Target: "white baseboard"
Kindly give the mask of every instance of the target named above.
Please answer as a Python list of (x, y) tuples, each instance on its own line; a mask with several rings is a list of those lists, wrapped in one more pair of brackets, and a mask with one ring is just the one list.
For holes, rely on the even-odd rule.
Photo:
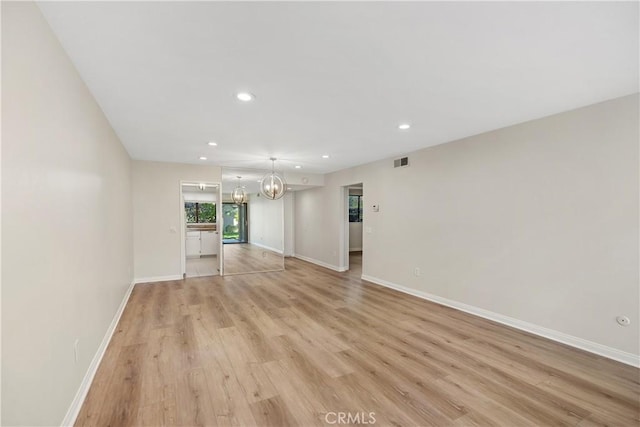
[(169, 275), (167, 276), (158, 276), (154, 277), (138, 278), (134, 279), (134, 284), (145, 283), (158, 282), (169, 281), (178, 280), (182, 280), (184, 276), (180, 275)]
[(427, 300), (487, 319), (558, 342), (577, 348), (636, 367), (640, 367), (640, 356), (557, 331), (517, 319), (480, 308), (410, 288), (367, 275), (362, 275), (362, 279), (389, 288)]
[(265, 249), (266, 249), (279, 254), (283, 254), (283, 251), (278, 249), (261, 244), (253, 242), (249, 242), (249, 244)]
[(348, 270), (344, 267), (340, 267), (326, 263), (322, 261), (312, 258), (304, 256), (297, 254), (293, 254), (293, 257), (324, 267), (338, 272), (343, 272)]
[(350, 247), (349, 252), (355, 252), (362, 251), (362, 248), (351, 248)]
[(112, 336), (115, 331), (121, 316), (128, 301), (135, 284), (135, 282), (132, 282), (125, 294), (121, 303), (116, 312), (114, 317), (105, 334), (102, 341), (93, 358), (74, 398), (62, 422), (61, 426), (73, 426), (83, 404), (91, 385), (95, 375), (104, 355)]

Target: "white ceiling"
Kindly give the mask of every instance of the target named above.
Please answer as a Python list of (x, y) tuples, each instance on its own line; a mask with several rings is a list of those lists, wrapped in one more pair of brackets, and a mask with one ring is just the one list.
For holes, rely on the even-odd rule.
[[(222, 172), (222, 187), (223, 193), (230, 193), (239, 185), (244, 186), (246, 193), (259, 193), (259, 184), (257, 181), (262, 179), (268, 170), (230, 168), (224, 168)], [(241, 178), (237, 179), (239, 175)]]
[[(40, 7), (132, 157), (140, 159), (269, 169), (269, 156), (276, 156), (283, 171), (302, 164), (303, 171), (323, 173), (396, 155), (638, 91), (638, 2), (347, 2), (41, 2)], [(244, 89), (256, 95), (254, 103), (241, 104), (234, 95)], [(397, 131), (397, 125), (405, 120), (413, 124), (409, 131)], [(206, 146), (209, 139), (218, 142), (218, 148)]]
[[(245, 188), (246, 193), (259, 193), (259, 181), (271, 170), (263, 169), (239, 168), (225, 168), (222, 169), (222, 193), (230, 193), (239, 185)], [(297, 173), (284, 173), (278, 168), (275, 170), (284, 177), (288, 190), (293, 191), (315, 187), (319, 185), (316, 177), (307, 174), (307, 184), (301, 184)]]

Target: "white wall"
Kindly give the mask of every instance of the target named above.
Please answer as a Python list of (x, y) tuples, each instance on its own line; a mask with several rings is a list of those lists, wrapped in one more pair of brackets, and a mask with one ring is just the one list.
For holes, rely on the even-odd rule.
[(362, 243), (363, 231), (362, 222), (349, 222), (349, 251), (362, 251)]
[[(100, 344), (132, 281), (132, 217), (129, 156), (34, 3), (2, 2), (2, 291), (2, 425), (60, 425)], [(73, 345), (79, 338), (79, 360), (75, 364)]]
[[(340, 224), (344, 221), (340, 201), (339, 189), (334, 188), (332, 184), (325, 186), (296, 192), (295, 201), (295, 214), (294, 218), (295, 230), (295, 255), (310, 258), (338, 269), (338, 254), (340, 247)], [(323, 203), (330, 203), (324, 207)], [(327, 175), (328, 179), (333, 175)]]
[(253, 194), (248, 203), (249, 233), (249, 243), (255, 244), (272, 250), (279, 253), (283, 253), (284, 239), (284, 203), (283, 199), (273, 200), (266, 199), (262, 196), (255, 196)]
[(185, 201), (198, 202), (216, 202), (217, 195), (213, 193), (199, 192), (191, 192), (183, 190), (183, 198)]
[(140, 161), (132, 161), (133, 232), (134, 238), (134, 275), (136, 281), (142, 281), (181, 276), (182, 249), (181, 230), (184, 220), (181, 210), (180, 189), (180, 181), (221, 183), (221, 167), (212, 166)]
[[(638, 199), (638, 95), (633, 95), (418, 151), (409, 155), (410, 167), (394, 169), (390, 159), (326, 175), (326, 187), (296, 193), (296, 253), (340, 268), (342, 208), (341, 186), (363, 181), (366, 192), (364, 226), (373, 232), (364, 234), (363, 274), (420, 292), (476, 307), (596, 343), (634, 356), (639, 354)], [(623, 328), (614, 321), (617, 314), (630, 317), (632, 324)], [(419, 278), (412, 273), (417, 266), (424, 272)], [(380, 212), (371, 212), (371, 204), (380, 204)]]
[(293, 256), (295, 252), (295, 192), (289, 190), (285, 195), (283, 199), (284, 225), (284, 256)]

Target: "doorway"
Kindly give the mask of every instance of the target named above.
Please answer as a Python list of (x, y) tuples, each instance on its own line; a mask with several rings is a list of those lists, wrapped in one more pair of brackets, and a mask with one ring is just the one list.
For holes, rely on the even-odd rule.
[(223, 203), (223, 210), (222, 208), (224, 229), (223, 230), (223, 244), (247, 243), (249, 234), (248, 231), (248, 212), (247, 203), (238, 204), (232, 203)]
[(219, 275), (221, 270), (221, 248), (220, 235), (218, 227), (220, 214), (219, 209), (221, 196), (220, 191), (220, 185), (216, 183), (191, 182), (181, 181), (180, 186), (181, 237), (182, 271), (183, 277), (198, 277)]
[(349, 276), (360, 278), (362, 274), (363, 253), (364, 211), (364, 190), (362, 182), (343, 187), (344, 212), (343, 235), (343, 264), (345, 271), (348, 271)]

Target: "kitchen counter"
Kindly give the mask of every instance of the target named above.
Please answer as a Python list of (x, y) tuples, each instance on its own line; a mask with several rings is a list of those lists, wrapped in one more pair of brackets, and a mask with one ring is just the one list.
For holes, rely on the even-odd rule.
[(216, 231), (216, 225), (196, 225), (198, 226), (191, 225), (187, 225), (186, 230), (187, 231)]

